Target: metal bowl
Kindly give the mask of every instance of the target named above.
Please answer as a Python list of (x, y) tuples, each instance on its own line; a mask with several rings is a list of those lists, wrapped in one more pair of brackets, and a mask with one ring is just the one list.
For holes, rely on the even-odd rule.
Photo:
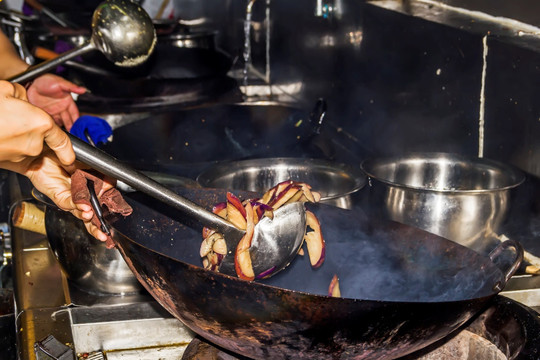
[(295, 158), (265, 158), (239, 161), (222, 162), (202, 172), (197, 178), (198, 183), (205, 187), (242, 190), (262, 193), (282, 181), (291, 180), (305, 182), (311, 185), (312, 189), (321, 193), (321, 202), (347, 209), (351, 209), (353, 202), (351, 196), (366, 184), (366, 177), (360, 170), (347, 165), (317, 159)]
[(369, 203), (373, 211), (393, 220), (423, 229), (479, 251), (485, 248), (484, 242), (499, 230), (507, 215), (510, 202), (510, 191), (524, 181), (524, 175), (519, 171), (503, 163), (481, 158), (473, 158), (455, 154), (441, 153), (419, 153), (410, 155), (366, 160), (361, 164), (361, 168), (369, 178)]
[(216, 49), (215, 37), (217, 36), (217, 31), (193, 31), (189, 33), (176, 33), (158, 36), (159, 43), (171, 45), (175, 47), (184, 48), (198, 48), (214, 50)]
[[(82, 221), (74, 217), (71, 213), (58, 209), (52, 201), (33, 188), (33, 196), (38, 200), (47, 205), (45, 212), (45, 224), (48, 240), (52, 250), (71, 283), (86, 292), (97, 294), (127, 294), (139, 292), (143, 289), (133, 274), (116, 248), (107, 249), (105, 243), (96, 239), (88, 233)], [(195, 180), (161, 173), (145, 172), (148, 176), (161, 183), (168, 186), (179, 186), (187, 188), (195, 188), (200, 187)], [(134, 189), (118, 181), (117, 188), (125, 192), (130, 192)]]

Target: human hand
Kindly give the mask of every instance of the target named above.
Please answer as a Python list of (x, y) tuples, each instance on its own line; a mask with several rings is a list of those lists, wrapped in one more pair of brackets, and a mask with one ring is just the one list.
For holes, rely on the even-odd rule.
[(69, 131), (72, 125), (79, 117), (79, 111), (72, 97), (71, 93), (82, 94), (86, 92), (86, 88), (78, 86), (63, 78), (52, 74), (45, 74), (35, 79), (27, 91), (28, 101), (44, 110), (53, 117), (55, 121), (59, 126), (63, 126)]
[(27, 100), (25, 89), (21, 85), (0, 80), (0, 124), (2, 128), (0, 135), (0, 162), (6, 164), (10, 162), (15, 163), (21, 162), (28, 157), (34, 157), (39, 155), (43, 149), (44, 142), (54, 151), (62, 164), (69, 165), (75, 161), (75, 155), (68, 137), (54, 122), (46, 112), (37, 107), (30, 104)]
[[(79, 203), (74, 203), (71, 191), (71, 176), (79, 166), (77, 163), (70, 166), (62, 165), (52, 150), (46, 147), (40, 156), (27, 161), (23, 161), (16, 170), (30, 179), (35, 188), (49, 198), (62, 210), (71, 212), (74, 216), (82, 220), (88, 232), (97, 239), (104, 242), (108, 240), (108, 236), (97, 226), (92, 221), (94, 214), (92, 208), (89, 204)], [(107, 179), (103, 179), (104, 183), (98, 197), (108, 190), (113, 187), (112, 183), (107, 181)]]
[[(29, 178), (35, 187), (51, 199), (62, 209), (70, 212), (78, 218), (84, 221), (87, 231), (99, 240), (106, 241), (108, 236), (91, 223), (93, 212), (90, 205), (82, 204), (74, 204), (71, 195), (71, 174), (76, 169), (75, 163), (75, 156), (68, 136), (58, 127), (47, 113), (27, 102), (25, 89), (20, 85), (0, 80), (0, 124), (3, 130), (0, 134), (0, 167), (9, 170), (19, 173)], [(108, 189), (113, 186), (108, 182), (104, 189)]]

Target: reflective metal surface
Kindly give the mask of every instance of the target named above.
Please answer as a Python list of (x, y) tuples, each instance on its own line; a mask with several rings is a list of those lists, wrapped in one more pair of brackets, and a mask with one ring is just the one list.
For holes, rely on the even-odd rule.
[(403, 156), (366, 160), (360, 165), (369, 177), (370, 193), (370, 205), (390, 219), (426, 230), (474, 249), (482, 249), (484, 240), (498, 230), (505, 219), (510, 203), (510, 190), (524, 182), (524, 174), (504, 164), (490, 160), (445, 153), (419, 153)]
[(45, 213), (47, 234), (50, 246), (68, 277), (74, 284), (82, 289), (92, 293), (131, 293), (141, 291), (140, 285), (116, 249), (107, 249), (104, 243), (96, 239), (88, 233), (82, 221), (78, 220), (70, 213), (48, 206)]
[(127, 0), (107, 0), (99, 5), (95, 11), (92, 20), (92, 43), (112, 62), (119, 66), (135, 66), (140, 64), (146, 60), (151, 54), (156, 43), (156, 33), (151, 19), (144, 9), (134, 2)]
[(366, 183), (366, 177), (359, 168), (347, 165), (324, 160), (303, 158), (267, 158), (226, 162), (221, 162), (216, 165), (205, 170), (197, 177), (197, 181), (203, 186), (208, 187), (227, 189), (237, 189), (262, 193), (280, 182), (287, 180), (301, 181), (311, 185), (312, 189), (321, 193), (321, 202), (347, 209), (352, 208), (352, 200), (351, 195), (361, 189)]
[[(107, 249), (105, 243), (96, 239), (88, 233), (83, 223), (68, 212), (60, 210), (45, 196), (34, 189), (32, 195), (47, 206), (45, 213), (45, 224), (49, 243), (55, 255), (71, 283), (84, 291), (97, 294), (123, 294), (139, 292), (142, 288), (120, 254), (117, 249)], [(190, 188), (200, 186), (193, 180), (171, 175), (146, 172), (148, 176), (163, 184), (173, 185)], [(117, 187), (126, 193), (134, 189), (123, 183), (119, 182)]]
[(180, 33), (182, 34), (175, 33), (161, 36), (157, 37), (160, 44), (168, 44), (176, 47), (183, 48), (195, 48), (214, 49), (216, 48), (215, 39), (217, 32), (215, 31), (196, 31), (188, 33)]
[(26, 82), (62, 64), (66, 61), (82, 55), (92, 50), (99, 50), (112, 62), (119, 66), (130, 67), (138, 65), (146, 61), (153, 51), (156, 41), (156, 34), (151, 20), (146, 12), (138, 5), (133, 2), (125, 0), (107, 0), (99, 5), (93, 14), (92, 23), (92, 33), (90, 42), (68, 51), (57, 57), (34, 66), (19, 74), (8, 79), (13, 82)]
[(272, 276), (286, 267), (293, 261), (304, 242), (304, 235), (306, 227), (306, 220), (305, 209), (302, 203), (297, 202), (285, 205), (274, 211), (274, 215), (273, 219), (266, 217), (261, 220), (255, 227), (250, 253), (252, 257), (252, 263), (255, 274), (260, 274), (270, 269), (275, 268), (266, 276)]

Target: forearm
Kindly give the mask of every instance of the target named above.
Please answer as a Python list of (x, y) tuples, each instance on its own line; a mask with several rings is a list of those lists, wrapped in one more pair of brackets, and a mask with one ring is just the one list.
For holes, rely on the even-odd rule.
[(0, 33), (0, 79), (6, 79), (22, 72), (30, 66), (20, 58), (15, 49), (13, 45), (10, 41), (6, 35), (1, 32)]

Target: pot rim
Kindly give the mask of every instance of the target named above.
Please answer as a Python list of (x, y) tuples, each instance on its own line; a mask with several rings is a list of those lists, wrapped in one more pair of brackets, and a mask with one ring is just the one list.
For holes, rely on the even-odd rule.
[[(361, 170), (365, 173), (368, 178), (368, 182), (371, 187), (371, 181), (375, 180), (390, 186), (419, 192), (463, 195), (478, 194), (483, 194), (510, 190), (520, 185), (525, 181), (525, 174), (513, 166), (501, 162), (485, 158), (478, 158), (468, 157), (462, 154), (438, 152), (416, 152), (398, 156), (390, 156), (363, 160), (360, 165)], [(483, 189), (440, 188), (424, 186), (419, 186), (402, 183), (387, 179), (376, 174), (375, 168), (378, 166), (388, 166), (400, 163), (407, 164), (405, 163), (419, 162), (422, 161), (427, 163), (448, 162), (453, 162), (471, 165), (481, 165), (504, 172), (510, 180), (507, 185)]]
[[(321, 159), (289, 157), (274, 157), (272, 158), (261, 158), (244, 160), (219, 162), (200, 173), (196, 179), (199, 184), (206, 187), (210, 185), (224, 175), (240, 172), (251, 167), (258, 167), (261, 172), (267, 169), (274, 169), (278, 167), (289, 167), (293, 168), (297, 165), (308, 165), (314, 169), (321, 167), (324, 168), (331, 168), (337, 172), (339, 171), (348, 175), (348, 178), (352, 180), (353, 186), (345, 191), (333, 194), (326, 194), (321, 197), (320, 201), (326, 201), (336, 199), (353, 194), (363, 188), (367, 182), (366, 176), (360, 171), (351, 165), (329, 161)], [(213, 173), (214, 177), (208, 176)]]
[(218, 32), (212, 30), (208, 31), (204, 30), (204, 31), (200, 30), (198, 31), (194, 31), (186, 33), (176, 33), (163, 35), (159, 35), (159, 39), (164, 40), (188, 40), (206, 38), (212, 38), (218, 35)]

